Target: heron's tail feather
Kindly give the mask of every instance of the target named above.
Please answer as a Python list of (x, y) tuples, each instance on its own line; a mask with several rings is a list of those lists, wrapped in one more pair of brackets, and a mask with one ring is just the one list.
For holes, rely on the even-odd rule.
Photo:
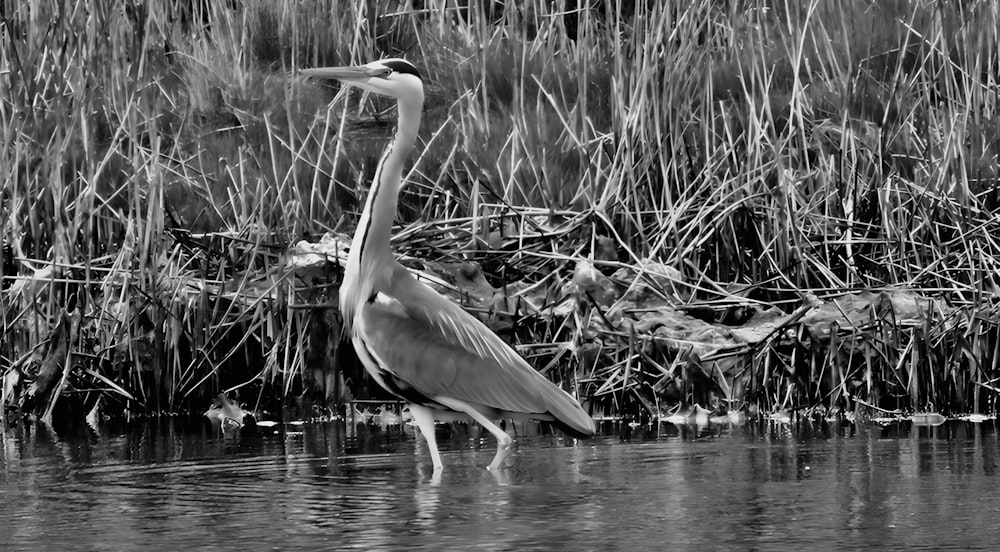
[(555, 424), (566, 433), (578, 438), (587, 438), (593, 436), (596, 432), (594, 420), (583, 410), (578, 401), (563, 390), (553, 385), (552, 390), (546, 398), (549, 408), (547, 412), (553, 416)]

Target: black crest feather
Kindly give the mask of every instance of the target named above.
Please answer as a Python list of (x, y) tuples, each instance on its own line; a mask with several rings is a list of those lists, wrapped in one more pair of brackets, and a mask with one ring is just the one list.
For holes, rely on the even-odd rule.
[(383, 62), (384, 65), (392, 69), (394, 72), (406, 74), (411, 74), (423, 80), (418, 70), (414, 65), (407, 61), (398, 59)]

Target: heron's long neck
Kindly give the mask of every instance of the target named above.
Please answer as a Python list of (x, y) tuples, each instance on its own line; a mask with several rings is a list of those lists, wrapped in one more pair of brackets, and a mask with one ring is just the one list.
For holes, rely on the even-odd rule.
[(350, 327), (355, 313), (370, 297), (388, 285), (393, 266), (393, 260), (390, 244), (391, 228), (397, 209), (398, 197), (402, 184), (402, 175), (404, 163), (416, 141), (422, 107), (419, 102), (399, 101), (398, 106), (398, 125), (395, 137), (383, 157), (370, 190), (353, 239), (343, 282), (340, 292), (340, 304), (346, 327)]

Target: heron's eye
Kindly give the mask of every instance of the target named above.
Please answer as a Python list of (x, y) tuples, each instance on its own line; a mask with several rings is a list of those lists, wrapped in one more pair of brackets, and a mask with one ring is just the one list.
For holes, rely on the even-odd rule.
[(394, 72), (391, 68), (384, 68), (381, 72), (380, 76), (383, 78), (387, 78), (387, 77)]

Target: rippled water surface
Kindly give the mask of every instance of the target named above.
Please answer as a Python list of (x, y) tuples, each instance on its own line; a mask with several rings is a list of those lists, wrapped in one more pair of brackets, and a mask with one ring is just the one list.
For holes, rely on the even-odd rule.
[(199, 421), (160, 420), (149, 424), (58, 433), (40, 425), (4, 430), (0, 446), (0, 550), (539, 550), (706, 550), (995, 549), (1000, 538), (1000, 489), (997, 485), (998, 440), (996, 423), (951, 423), (938, 427), (772, 426), (636, 429), (624, 440), (617, 433), (577, 444), (550, 436), (522, 436), (511, 466), (496, 475), (482, 469), (492, 458), (495, 442), (462, 425), (439, 429), (446, 470), (435, 478), (423, 441), (410, 429), (363, 428), (348, 432), (342, 423), (283, 425), (223, 437)]

